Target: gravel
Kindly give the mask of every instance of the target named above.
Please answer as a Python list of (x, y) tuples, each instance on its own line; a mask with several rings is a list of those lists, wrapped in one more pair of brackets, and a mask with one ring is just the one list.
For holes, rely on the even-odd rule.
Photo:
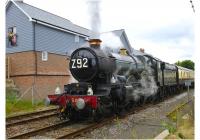
[[(98, 139), (102, 138), (109, 139), (139, 139), (153, 138), (156, 136), (162, 131), (164, 130), (163, 123), (163, 122), (167, 122), (170, 121), (166, 116), (167, 113), (171, 111), (177, 106), (187, 101), (188, 100), (187, 93), (183, 93), (181, 94), (176, 96), (170, 99), (166, 100), (165, 101), (147, 108), (129, 116), (123, 119), (116, 119), (110, 123), (100, 128), (96, 129), (81, 136), (78, 138), (87, 138)], [(60, 119), (56, 117), (51, 117), (47, 119), (36, 120), (38, 121), (32, 121), (29, 123), (21, 125), (14, 126), (6, 128), (6, 133), (7, 137), (27, 132), (47, 126), (60, 122)], [(62, 127), (56, 130), (51, 130), (46, 133), (36, 136), (30, 138), (34, 139), (38, 139), (55, 138), (63, 133), (69, 132), (69, 133), (83, 127), (87, 125), (87, 124), (82, 123), (84, 124), (77, 123), (77, 124), (67, 127)], [(195, 91), (191, 90), (190, 92), (192, 93)]]
[(60, 120), (58, 117), (52, 116), (54, 117), (46, 118), (39, 120), (31, 121), (30, 123), (22, 124), (14, 126), (13, 126), (6, 128), (6, 136), (9, 137), (17, 135), (28, 132), (41, 128), (55, 124), (61, 121)]
[[(102, 138), (109, 139), (142, 139), (153, 138), (156, 136), (166, 128), (162, 127), (164, 122), (168, 122), (170, 121), (166, 116), (166, 114), (173, 110), (174, 108), (188, 100), (187, 93), (183, 93), (181, 94), (176, 96), (172, 98), (158, 104), (152, 106), (146, 109), (140, 111), (132, 115), (130, 115), (124, 119), (117, 119), (112, 122), (109, 124), (85, 134), (78, 138), (87, 138), (98, 139)], [(194, 93), (194, 89), (189, 92)], [(189, 95), (193, 96), (193, 93)]]
[(63, 136), (63, 135), (68, 133), (69, 134), (78, 130), (82, 128), (84, 128), (90, 124), (87, 123), (77, 123), (67, 126), (63, 126), (54, 130), (53, 129), (49, 131), (33, 137), (30, 137), (30, 139), (36, 139), (45, 138), (50, 139), (58, 137)]

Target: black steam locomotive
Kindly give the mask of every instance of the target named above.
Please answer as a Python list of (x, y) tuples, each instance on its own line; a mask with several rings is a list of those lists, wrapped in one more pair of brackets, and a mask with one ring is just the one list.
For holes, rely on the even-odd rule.
[(118, 114), (124, 109), (128, 109), (137, 104), (142, 104), (146, 101), (154, 101), (162, 99), (169, 94), (176, 94), (180, 90), (178, 66), (166, 63), (147, 54), (138, 52), (129, 53), (126, 49), (121, 49), (119, 53), (112, 53), (104, 51), (100, 48), (101, 39), (89, 39), (90, 46), (77, 49), (72, 53), (70, 61), (70, 69), (72, 76), (79, 82), (69, 84), (64, 86), (64, 92), (59, 95), (48, 95), (47, 101), (52, 104), (59, 105), (59, 114), (61, 118), (68, 118), (72, 120), (87, 117), (85, 118), (92, 117), (95, 121), (107, 114), (114, 113)]

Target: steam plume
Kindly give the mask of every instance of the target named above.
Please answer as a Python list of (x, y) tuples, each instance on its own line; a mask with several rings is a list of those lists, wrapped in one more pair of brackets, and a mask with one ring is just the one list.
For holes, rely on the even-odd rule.
[[(148, 97), (153, 96), (157, 93), (158, 87), (155, 80), (154, 81), (154, 77), (153, 73), (152, 68), (151, 68), (148, 66), (146, 66), (145, 71), (142, 72), (141, 77), (137, 82), (138, 82), (140, 85), (139, 87), (135, 87), (133, 91), (132, 90), (132, 94), (131, 96), (133, 97), (134, 101), (138, 101), (141, 97), (144, 97), (145, 101)], [(134, 78), (133, 81), (134, 82), (135, 82), (137, 81), (134, 81)]]
[(155, 82), (152, 69), (148, 66), (146, 66), (146, 70), (145, 73), (143, 73), (140, 80), (139, 81), (141, 85), (141, 87), (136, 89), (136, 90), (133, 91), (137, 94), (137, 97), (141, 97), (142, 96), (146, 99), (151, 96), (156, 94), (158, 89), (156, 82)]
[(143, 91), (143, 95), (148, 97), (155, 94), (157, 92), (158, 88), (156, 82), (155, 82), (152, 70), (150, 67), (146, 67), (147, 72), (146, 75), (143, 75), (140, 81), (141, 84), (144, 90)]
[(102, 33), (100, 37), (102, 41), (102, 49), (105, 50), (112, 50), (110, 51), (114, 52), (112, 51), (117, 52), (121, 49), (119, 48), (123, 48), (123, 44), (120, 39), (120, 38), (115, 35), (114, 33), (110, 32), (106, 33)]
[(87, 2), (89, 14), (90, 16), (90, 22), (91, 30), (97, 33), (97, 37), (94, 38), (99, 38), (100, 30), (101, 21), (100, 16), (100, 0), (88, 0)]

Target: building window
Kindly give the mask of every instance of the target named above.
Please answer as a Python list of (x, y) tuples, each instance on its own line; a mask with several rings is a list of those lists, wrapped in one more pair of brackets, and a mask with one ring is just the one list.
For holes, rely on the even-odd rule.
[(8, 40), (10, 45), (13, 46), (17, 46), (17, 30), (15, 26), (13, 27), (9, 27), (8, 30)]
[(48, 59), (48, 52), (47, 51), (43, 51), (42, 54), (42, 61), (47, 61)]
[(79, 41), (79, 36), (77, 35), (75, 35), (75, 42), (78, 43)]

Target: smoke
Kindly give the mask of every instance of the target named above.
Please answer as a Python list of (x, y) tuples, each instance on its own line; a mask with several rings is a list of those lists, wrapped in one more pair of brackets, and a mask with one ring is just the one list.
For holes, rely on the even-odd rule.
[(100, 38), (102, 41), (102, 49), (105, 50), (110, 50), (112, 52), (117, 52), (121, 49), (119, 48), (123, 48), (124, 47), (119, 37), (117, 37), (114, 33), (110, 32), (106, 33), (102, 33), (100, 37)]
[(95, 32), (96, 34), (97, 32), (97, 37), (94, 38), (99, 38), (101, 24), (100, 11), (100, 0), (87, 0), (88, 9), (89, 13), (91, 30)]
[(119, 37), (117, 37), (114, 33), (108, 32), (110, 33), (104, 33), (100, 35), (101, 22), (100, 9), (101, 0), (87, 0), (88, 11), (90, 22), (91, 30), (96, 33), (95, 34), (94, 36), (91, 36), (91, 38), (100, 38), (102, 41), (102, 49), (107, 52), (118, 52), (120, 48), (124, 47)]
[(148, 97), (153, 96), (157, 93), (158, 89), (158, 87), (154, 78), (154, 76), (152, 68), (148, 66), (145, 66), (145, 70), (141, 73), (141, 78), (138, 80), (137, 80), (133, 78), (132, 77), (131, 82), (136, 83), (138, 84), (135, 84), (140, 86), (135, 86), (131, 94), (131, 98), (132, 97), (134, 101), (137, 101), (142, 98), (143, 96), (145, 101)]
[(157, 92), (158, 88), (154, 78), (152, 69), (149, 67), (147, 67), (147, 73), (143, 75), (142, 76), (141, 80), (140, 81), (141, 84), (143, 89), (143, 93), (142, 91), (143, 96), (147, 96), (148, 97), (155, 94)]
[(144, 70), (141, 74), (141, 80), (140, 78), (139, 82), (141, 86), (141, 87), (138, 88), (134, 90), (134, 94), (137, 94), (137, 100), (142, 96), (146, 99), (151, 96), (155, 95), (157, 93), (158, 87), (154, 78), (153, 71), (151, 67), (147, 66), (146, 65), (145, 72)]

